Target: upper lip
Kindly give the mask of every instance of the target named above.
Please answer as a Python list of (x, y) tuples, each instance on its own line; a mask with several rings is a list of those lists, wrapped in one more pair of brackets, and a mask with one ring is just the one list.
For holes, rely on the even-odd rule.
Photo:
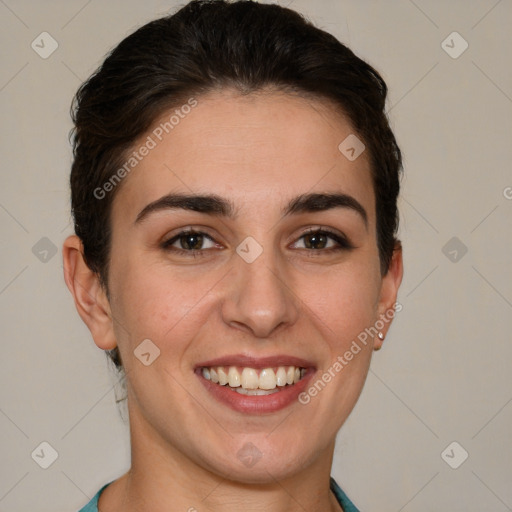
[(202, 362), (196, 365), (196, 368), (207, 367), (213, 367), (222, 366), (227, 367), (231, 366), (246, 367), (257, 369), (260, 369), (283, 366), (292, 366), (305, 368), (309, 368), (314, 366), (312, 362), (301, 358), (282, 354), (272, 356), (260, 357), (250, 356), (242, 354), (234, 354), (220, 357)]

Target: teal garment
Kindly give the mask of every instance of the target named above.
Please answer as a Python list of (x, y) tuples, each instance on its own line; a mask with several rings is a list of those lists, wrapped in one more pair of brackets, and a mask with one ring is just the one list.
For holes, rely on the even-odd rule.
[(79, 512), (98, 512), (98, 502), (100, 495), (105, 488), (113, 482), (109, 482), (109, 483), (102, 487), (87, 505), (81, 509), (80, 510)]
[[(332, 477), (330, 480), (330, 488), (334, 494), (341, 506), (344, 512), (360, 512), (338, 485)], [(110, 484), (106, 484), (106, 485), (102, 487), (89, 503), (83, 508), (78, 512), (98, 512), (98, 502), (101, 492)]]
[(355, 505), (354, 505), (343, 491), (331, 476), (330, 483), (330, 489), (334, 494), (341, 506), (344, 512), (359, 512)]

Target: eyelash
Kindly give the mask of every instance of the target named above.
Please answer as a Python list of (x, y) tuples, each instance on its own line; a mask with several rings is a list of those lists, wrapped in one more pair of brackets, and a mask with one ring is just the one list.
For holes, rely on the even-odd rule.
[[(297, 241), (308, 235), (314, 234), (319, 235), (324, 235), (333, 240), (338, 244), (338, 246), (325, 249), (301, 249), (307, 251), (311, 254), (318, 253), (328, 254), (341, 251), (350, 251), (356, 247), (350, 243), (347, 238), (326, 228), (310, 228), (300, 236)], [(215, 244), (215, 240), (205, 232), (199, 231), (192, 229), (188, 229), (180, 232), (168, 240), (164, 241), (161, 245), (162, 249), (181, 255), (196, 257), (202, 257), (206, 256), (205, 252), (211, 249), (187, 250), (174, 247), (171, 246), (182, 237), (189, 235), (201, 235)]]

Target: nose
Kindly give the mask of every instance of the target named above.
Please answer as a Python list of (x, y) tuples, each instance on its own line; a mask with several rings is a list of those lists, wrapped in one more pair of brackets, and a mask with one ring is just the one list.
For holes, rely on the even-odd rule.
[(222, 314), (224, 322), (230, 326), (243, 330), (258, 338), (268, 338), (279, 329), (292, 325), (296, 322), (299, 316), (299, 300), (284, 269), (279, 267), (277, 258), (271, 250), (265, 250), (253, 263), (248, 263), (236, 254), (234, 256), (234, 267), (228, 278), (229, 282), (227, 294), (222, 306)]

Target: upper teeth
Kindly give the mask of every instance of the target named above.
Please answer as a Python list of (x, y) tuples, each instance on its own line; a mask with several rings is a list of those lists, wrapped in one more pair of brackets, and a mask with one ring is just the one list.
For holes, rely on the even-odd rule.
[(274, 390), (276, 386), (281, 387), (293, 384), (299, 381), (307, 371), (303, 368), (292, 366), (272, 368), (268, 368), (257, 370), (253, 368), (247, 367), (240, 369), (234, 366), (226, 367), (202, 367), (202, 373), (204, 378), (220, 385), (228, 385), (233, 388), (239, 387), (249, 390)]

